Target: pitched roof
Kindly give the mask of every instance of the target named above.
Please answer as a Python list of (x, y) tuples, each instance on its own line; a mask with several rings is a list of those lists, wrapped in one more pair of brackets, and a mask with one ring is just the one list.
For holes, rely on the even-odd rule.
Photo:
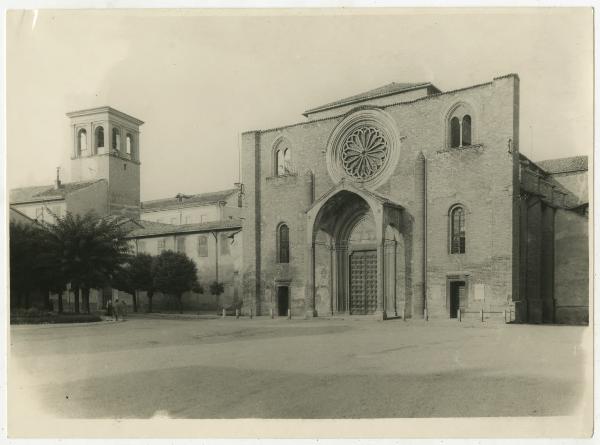
[(189, 207), (212, 204), (222, 201), (226, 201), (233, 193), (237, 193), (238, 190), (234, 188), (220, 191), (199, 194), (189, 195), (183, 198), (181, 205), (177, 197), (145, 201), (141, 203), (142, 212), (175, 208), (184, 207)]
[(588, 160), (587, 156), (576, 156), (572, 157), (560, 158), (554, 159), (534, 162), (540, 167), (548, 173), (552, 174), (584, 171), (588, 171)]
[(440, 92), (436, 87), (429, 82), (411, 83), (400, 83), (392, 82), (392, 83), (355, 95), (307, 110), (302, 114), (306, 116), (310, 114), (328, 109), (363, 101), (370, 99), (386, 96), (421, 88), (432, 87), (435, 91)]
[(31, 218), (24, 213), (15, 208), (14, 209), (11, 205), (10, 207), (10, 211), (9, 218), (10, 222), (15, 223), (20, 223), (33, 224), (37, 223), (37, 221)]
[(242, 227), (242, 223), (241, 219), (230, 219), (226, 220), (213, 221), (202, 223), (179, 225), (161, 223), (150, 221), (138, 220), (137, 223), (142, 227), (134, 229), (128, 233), (127, 238), (134, 238), (175, 234), (201, 232), (216, 230), (238, 229)]
[[(553, 177), (551, 173), (539, 166), (539, 162), (534, 162), (521, 153), (518, 154), (522, 165), (525, 165), (528, 170), (538, 171), (536, 172), (543, 177), (544, 181), (551, 185), (553, 189), (564, 196), (564, 200), (562, 206), (567, 209), (573, 209), (587, 203), (587, 198), (585, 201), (581, 201), (575, 194), (564, 186)], [(521, 188), (527, 192), (536, 194), (540, 191), (535, 189), (529, 189), (526, 187), (524, 182), (521, 182)], [(559, 161), (562, 159), (552, 160), (553, 161)], [(583, 156), (586, 158), (586, 165), (587, 163), (587, 157)], [(570, 158), (561, 158), (564, 159), (572, 159)]]
[(95, 179), (97, 180), (62, 183), (58, 189), (55, 185), (35, 186), (19, 188), (10, 190), (10, 203), (13, 204), (29, 202), (36, 202), (48, 200), (64, 199), (66, 195), (73, 192), (87, 187), (93, 184), (105, 180), (103, 179)]

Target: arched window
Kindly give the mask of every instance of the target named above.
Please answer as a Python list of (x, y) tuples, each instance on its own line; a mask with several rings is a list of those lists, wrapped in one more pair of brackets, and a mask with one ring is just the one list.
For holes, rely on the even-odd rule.
[(462, 146), (467, 146), (471, 145), (471, 119), (470, 115), (465, 115), (462, 119)]
[(96, 128), (95, 133), (95, 146), (96, 150), (100, 148), (104, 148), (104, 130), (102, 126)]
[(287, 147), (285, 148), (284, 149), (284, 170), (285, 174), (290, 174), (292, 169), (291, 166), (291, 149)]
[(81, 155), (81, 152), (87, 150), (87, 133), (85, 129), (80, 129), (78, 132), (78, 155)]
[(126, 153), (130, 155), (132, 155), (133, 138), (132, 138), (131, 134), (128, 133), (126, 136)]
[(113, 127), (112, 132), (112, 149), (118, 151), (120, 151), (120, 141), (120, 133), (118, 129)]
[(275, 171), (277, 176), (281, 176), (285, 174), (285, 167), (284, 154), (282, 150), (278, 149), (275, 156), (276, 162), (276, 166)]
[(460, 123), (459, 118), (455, 116), (451, 120), (450, 124), (451, 130), (450, 128), (451, 134), (451, 148), (456, 148), (460, 146), (460, 131), (461, 133), (460, 127)]
[(450, 148), (459, 148), (471, 146), (473, 142), (473, 119), (472, 106), (462, 102), (455, 105), (450, 111), (447, 116), (448, 121), (447, 143)]
[(465, 242), (466, 238), (465, 231), (465, 212), (463, 206), (454, 206), (450, 212), (450, 254), (460, 254), (465, 253)]
[(272, 156), (273, 176), (283, 176), (293, 174), (292, 159), (292, 150), (288, 140), (282, 137), (277, 140), (273, 146)]
[(278, 243), (277, 249), (278, 251), (278, 263), (289, 263), (289, 227), (285, 224), (281, 224), (278, 229), (277, 239)]

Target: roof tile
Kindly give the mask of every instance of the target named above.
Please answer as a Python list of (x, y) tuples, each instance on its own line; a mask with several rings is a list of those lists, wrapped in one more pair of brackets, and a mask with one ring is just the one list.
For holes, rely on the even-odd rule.
[(237, 188), (214, 192), (190, 195), (189, 195), (183, 199), (181, 205), (176, 197), (146, 201), (142, 202), (142, 212), (147, 211), (160, 210), (174, 208), (178, 208), (180, 205), (184, 207), (201, 205), (205, 205), (227, 200), (232, 194), (237, 193)]
[(323, 105), (307, 110), (302, 114), (306, 115), (327, 109), (333, 108), (344, 105), (378, 97), (385, 96), (417, 88), (421, 88), (431, 86), (437, 90), (430, 82), (410, 83), (400, 83), (392, 82), (392, 83), (361, 93), (351, 96)]
[(534, 162), (540, 167), (548, 173), (552, 174), (582, 171), (588, 171), (588, 156), (575, 156), (573, 157), (559, 158)]
[(64, 199), (66, 195), (77, 190), (82, 189), (100, 181), (104, 181), (104, 179), (97, 179), (95, 180), (64, 183), (58, 188), (54, 185), (36, 186), (17, 188), (10, 190), (10, 204), (41, 201), (53, 199)]
[(179, 225), (167, 224), (150, 221), (138, 220), (136, 223), (143, 227), (136, 228), (127, 234), (127, 238), (133, 238), (184, 233), (202, 232), (204, 231), (234, 229), (242, 227), (242, 221), (239, 219), (230, 219), (228, 220), (222, 220), (191, 224)]

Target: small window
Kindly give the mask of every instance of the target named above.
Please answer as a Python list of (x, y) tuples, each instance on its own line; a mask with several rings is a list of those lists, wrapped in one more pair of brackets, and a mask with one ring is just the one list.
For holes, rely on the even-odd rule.
[(465, 115), (462, 120), (462, 146), (467, 146), (471, 145), (471, 118), (469, 115)]
[(228, 234), (221, 234), (220, 239), (220, 255), (229, 255), (230, 253), (230, 247), (231, 239), (229, 239)]
[(278, 263), (289, 263), (289, 229), (287, 225), (283, 224), (278, 227)]
[(282, 151), (283, 150), (277, 150), (276, 159), (277, 160), (276, 173), (279, 177), (285, 174), (284, 155)]
[(157, 248), (158, 254), (159, 254), (166, 250), (166, 242), (165, 238), (160, 238), (157, 242)]
[(466, 236), (465, 229), (465, 212), (463, 206), (455, 206), (450, 213), (450, 233), (451, 237), (450, 242), (450, 254), (461, 254), (465, 253)]
[(471, 107), (463, 103), (459, 103), (453, 107), (451, 112), (448, 117), (448, 140), (447, 142), (450, 148), (459, 148), (471, 146), (473, 142), (473, 124)]
[(133, 139), (131, 135), (131, 134), (127, 134), (126, 137), (126, 153), (131, 156), (132, 152)]
[(278, 143), (274, 146), (273, 153), (273, 176), (282, 176), (289, 175), (293, 173), (292, 159), (292, 150), (287, 140), (283, 139)]
[(81, 155), (82, 152), (87, 150), (87, 133), (85, 129), (80, 129), (78, 132), (78, 155)]
[(284, 174), (290, 174), (292, 169), (291, 158), (291, 149), (289, 148), (285, 148), (284, 151), (284, 157), (283, 155), (284, 161)]
[(112, 132), (112, 146), (113, 150), (120, 151), (121, 149), (121, 144), (120, 133), (119, 129), (113, 127)]
[(207, 236), (201, 235), (199, 235), (197, 241), (197, 246), (198, 256), (201, 257), (208, 257), (208, 240)]
[(181, 253), (185, 253), (186, 252), (185, 248), (186, 240), (185, 236), (182, 236), (177, 238), (177, 252)]
[(460, 122), (458, 117), (453, 117), (450, 124), (451, 128), (451, 148), (456, 148), (460, 146)]
[(145, 253), (146, 251), (146, 244), (144, 240), (138, 240), (138, 253)]
[(97, 149), (104, 148), (104, 130), (102, 126), (100, 126), (96, 128), (95, 133), (95, 148)]

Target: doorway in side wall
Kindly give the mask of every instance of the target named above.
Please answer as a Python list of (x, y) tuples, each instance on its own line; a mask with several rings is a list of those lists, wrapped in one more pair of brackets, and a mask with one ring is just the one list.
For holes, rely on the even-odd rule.
[(277, 293), (278, 315), (281, 316), (287, 316), (288, 310), (290, 308), (289, 299), (289, 286), (277, 286)]

